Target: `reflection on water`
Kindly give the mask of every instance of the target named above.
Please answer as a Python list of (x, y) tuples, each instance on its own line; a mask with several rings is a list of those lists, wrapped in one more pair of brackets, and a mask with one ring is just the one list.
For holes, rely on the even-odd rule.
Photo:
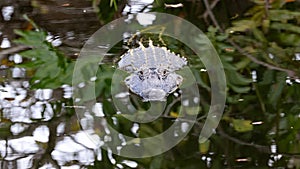
[(152, 7), (152, 4), (154, 0), (129, 0), (124, 9), (122, 14), (125, 15), (129, 13), (131, 14), (133, 13), (137, 13), (141, 11), (145, 12), (149, 12)]
[[(112, 151), (108, 149), (105, 153), (99, 147), (106, 142), (110, 142), (113, 138), (109, 135), (110, 131), (107, 127), (101, 128), (101, 131), (94, 131), (94, 117), (104, 117), (103, 109), (103, 104), (99, 101), (93, 106), (93, 110), (89, 111), (84, 107), (74, 107), (67, 102), (72, 96), (72, 87), (68, 85), (62, 85), (59, 90), (46, 89), (30, 90), (28, 75), (33, 72), (16, 66), (26, 60), (22, 56), (13, 52), (10, 55), (1, 53), (3, 49), (12, 48), (16, 47), (12, 40), (17, 37), (13, 32), (14, 29), (25, 29), (30, 30), (34, 28), (25, 21), (22, 16), (25, 13), (39, 25), (47, 31), (47, 36), (46, 40), (56, 47), (59, 47), (64, 53), (72, 58), (77, 58), (81, 48), (85, 41), (100, 27), (100, 23), (91, 5), (91, 1), (77, 0), (72, 1), (46, 0), (5, 0), (0, 2), (1, 13), (0, 22), (0, 59), (1, 63), (0, 68), (0, 169), (47, 168), (84, 168), (85, 165), (93, 165), (96, 159), (100, 161), (108, 157), (109, 162), (119, 168), (125, 168), (128, 166), (132, 168), (137, 168), (137, 162), (126, 160), (119, 161), (112, 155)], [(125, 15), (129, 14), (127, 22), (131, 22), (134, 17), (128, 13), (135, 13), (142, 10), (145, 12), (149, 11), (152, 7), (153, 0), (129, 0), (121, 14)], [(270, 145), (270, 151), (274, 154), (269, 155), (268, 166), (272, 166), (283, 157), (278, 153), (278, 148), (275, 143)], [(155, 15), (143, 14), (139, 14), (137, 18), (138, 23), (145, 26), (150, 25), (155, 19)], [(213, 151), (205, 155), (201, 156), (201, 160), (206, 162), (207, 167), (212, 167), (212, 159)], [(130, 128), (131, 135), (138, 136), (141, 127), (138, 123), (134, 123)], [(174, 134), (175, 136), (182, 132), (186, 132), (189, 127), (189, 123), (183, 122)], [(73, 108), (83, 110), (84, 117), (79, 122), (72, 110)], [(128, 143), (125, 139), (123, 134), (117, 135), (121, 147)], [(259, 71), (252, 70), (251, 73), (253, 82), (257, 81)], [(245, 157), (236, 158), (236, 162), (243, 162), (252, 161), (253, 159)], [(128, 96), (128, 92), (116, 94), (116, 98), (120, 98)], [(252, 125), (261, 125), (263, 121), (252, 122)], [(123, 37), (128, 38), (131, 34), (124, 32)], [(98, 48), (108, 48), (109, 44), (104, 44)], [(296, 53), (295, 60), (300, 61), (300, 55)], [(118, 124), (117, 118), (112, 118), (112, 123)], [(195, 103), (199, 103), (199, 98), (193, 98)], [(245, 100), (239, 97), (237, 101), (241, 103)], [(287, 78), (286, 83), (291, 84), (291, 79)], [(92, 77), (89, 81), (95, 81), (97, 77)], [(102, 140), (97, 134), (105, 135)], [(188, 99), (182, 105), (189, 105)], [(138, 140), (134, 140), (133, 143), (138, 145)], [(201, 70), (203, 73), (207, 72), (206, 68)], [(294, 81), (300, 83), (299, 78)], [(90, 132), (88, 137), (85, 132)], [(105, 120), (101, 125), (105, 126)], [(283, 113), (280, 115), (284, 116), (287, 114)], [(272, 59), (275, 56), (268, 56)]]
[(8, 48), (11, 47), (10, 40), (9, 42), (8, 38), (3, 38), (2, 42), (1, 43), (0, 47), (4, 49), (4, 48)]
[(6, 6), (2, 7), (2, 15), (4, 20), (7, 21), (11, 20), (12, 15), (14, 11), (14, 7), (12, 6)]
[[(86, 165), (91, 165), (95, 159), (101, 160), (102, 156), (100, 148), (87, 136), (85, 132), (94, 130), (92, 125), (93, 118), (87, 114), (87, 116), (80, 121), (82, 127), (85, 131), (78, 131), (78, 129), (68, 129), (67, 122), (62, 119), (56, 124), (52, 124), (56, 113), (51, 102), (54, 98), (55, 91), (48, 89), (39, 89), (34, 91), (28, 90), (29, 85), (28, 81), (16, 80), (12, 80), (0, 86), (1, 128), (5, 128), (7, 124), (11, 131), (6, 135), (3, 133), (0, 134), (0, 155), (6, 160), (2, 160), (0, 164), (1, 168), (33, 168), (33, 160), (40, 159), (47, 150), (47, 143), (52, 140), (56, 142), (51, 153), (51, 158), (57, 161), (58, 165), (70, 165), (75, 167), (73, 168), (81, 168), (75, 164)], [(101, 103), (96, 103), (94, 110), (96, 116), (100, 117), (104, 116)], [(70, 98), (71, 94), (71, 87), (67, 86), (63, 86), (63, 93), (60, 95), (66, 98)], [(129, 161), (124, 161), (123, 165), (136, 166), (136, 163)], [(49, 168), (53, 167), (53, 164), (45, 164), (43, 168)], [(116, 163), (111, 154), (110, 155), (110, 159), (112, 163)], [(56, 135), (50, 135), (51, 130), (55, 130)], [(132, 129), (136, 131), (137, 126)], [(72, 122), (76, 124), (76, 120)], [(106, 132), (110, 132), (107, 128)], [(17, 76), (21, 77), (25, 76)]]
[[(80, 122), (80, 127), (75, 115), (66, 117), (67, 109), (74, 108), (64, 103), (56, 104), (56, 101), (63, 99), (70, 99), (72, 96), (72, 87), (68, 85), (64, 85), (58, 90), (46, 89), (30, 90), (29, 81), (26, 76), (29, 72), (26, 69), (10, 66), (22, 63), (23, 59), (21, 55), (12, 53), (9, 57), (0, 53), (0, 59), (1, 63), (0, 70), (0, 147), (0, 169), (46, 168), (81, 168), (85, 165), (92, 165), (95, 159), (102, 160), (103, 154), (99, 148), (79, 127), (92, 132), (93, 126), (91, 126), (93, 119), (88, 113)], [(3, 49), (13, 47), (12, 41), (15, 37), (12, 29), (27, 29), (25, 22), (22, 16), (25, 13), (39, 25), (49, 31), (46, 40), (65, 52), (66, 55), (77, 57), (81, 47), (90, 35), (100, 27), (98, 19), (91, 6), (91, 2), (76, 0), (66, 4), (59, 1), (53, 1), (25, 0), (21, 2), (17, 1), (13, 3), (9, 1), (0, 2), (2, 18), (0, 28), (0, 48)], [(124, 10), (124, 14), (128, 12), (134, 13), (147, 5), (148, 11), (151, 7), (151, 2), (130, 1)], [(128, 166), (132, 168), (138, 167), (134, 161), (124, 160), (116, 164), (116, 160), (112, 157), (112, 152), (108, 151), (108, 156), (111, 163), (121, 168)], [(104, 117), (102, 103), (96, 103), (93, 111), (97, 117)], [(131, 132), (136, 133), (138, 129), (138, 125), (134, 125)], [(109, 132), (108, 128), (103, 130)], [(121, 134), (119, 139), (123, 140)], [(103, 141), (99, 140), (100, 145)]]

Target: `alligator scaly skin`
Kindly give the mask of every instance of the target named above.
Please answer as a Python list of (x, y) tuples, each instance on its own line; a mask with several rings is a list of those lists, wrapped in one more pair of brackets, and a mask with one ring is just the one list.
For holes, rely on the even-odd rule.
[(125, 80), (127, 87), (134, 93), (138, 95), (143, 98), (143, 101), (165, 101), (167, 96), (171, 93), (175, 91), (181, 84), (183, 80), (182, 76), (175, 73), (175, 71), (180, 69), (187, 64), (186, 59), (174, 53), (169, 51), (166, 47), (161, 47), (153, 46), (152, 40), (149, 43), (149, 47), (144, 47), (142, 43), (138, 43), (140, 44), (139, 48), (131, 49), (128, 52), (121, 56), (121, 59), (118, 63), (118, 68), (125, 71), (131, 74)]

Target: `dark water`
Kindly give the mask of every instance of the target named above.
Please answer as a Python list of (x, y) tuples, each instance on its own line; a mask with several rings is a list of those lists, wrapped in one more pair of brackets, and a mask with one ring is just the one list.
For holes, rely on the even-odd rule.
[[(109, 150), (106, 154), (107, 158), (103, 156), (103, 151), (80, 129), (83, 128), (88, 132), (92, 127), (93, 120), (88, 114), (78, 122), (76, 115), (60, 118), (53, 117), (61, 117), (59, 113), (65, 113), (70, 107), (66, 100), (72, 97), (72, 87), (68, 85), (64, 85), (58, 90), (46, 89), (30, 90), (28, 74), (31, 74), (25, 69), (14, 66), (26, 60), (17, 52), (27, 49), (12, 42), (18, 37), (14, 32), (15, 29), (27, 30), (34, 30), (34, 27), (24, 18), (24, 14), (31, 19), (42, 29), (48, 32), (47, 40), (54, 46), (58, 47), (64, 54), (73, 59), (77, 58), (82, 47), (89, 37), (102, 26), (91, 1), (83, 0), (2, 0), (0, 3), (0, 59), (1, 63), (0, 70), (0, 169), (51, 168), (70, 168), (72, 169), (83, 168), (94, 163), (96, 159), (100, 161), (104, 159), (108, 159), (107, 163), (119, 168), (137, 168), (137, 162), (130, 160), (122, 160), (117, 161)], [(276, 144), (270, 143), (271, 144), (257, 148), (265, 152), (269, 163), (264, 166), (271, 166), (283, 156), (276, 154), (277, 150)], [(242, 3), (241, 1), (229, 0), (225, 2), (232, 2), (232, 10), (225, 11), (226, 9), (218, 8), (216, 10), (228, 13), (231, 17), (236, 15), (248, 7), (248, 5), (242, 6), (243, 10), (239, 9)], [(144, 8), (146, 3), (140, 3), (133, 1), (136, 6), (127, 7), (119, 13), (133, 12), (137, 8)], [(100, 102), (94, 106), (96, 116), (100, 117), (104, 116), (103, 111), (103, 104)], [(200, 160), (207, 162), (207, 166), (211, 166), (213, 152), (207, 156), (202, 156)], [(242, 156), (234, 161), (243, 163), (253, 159)], [(217, 13), (225, 26), (229, 19)], [(133, 134), (137, 134), (138, 125), (133, 125), (131, 129)], [(241, 145), (250, 146), (252, 145), (242, 142)], [(204, 11), (200, 9), (199, 14)], [(64, 100), (59, 103), (55, 101)], [(63, 107), (57, 111), (59, 106)], [(200, 4), (199, 8), (203, 9)]]
[[(79, 0), (69, 1), (54, 1), (24, 0), (20, 1), (14, 0), (5, 0), (0, 2), (1, 15), (0, 20), (0, 39), (2, 51), (0, 58), (1, 62), (0, 73), (0, 112), (1, 124), (0, 139), (0, 169), (45, 168), (59, 168), (59, 165), (71, 166), (65, 168), (80, 168), (80, 165), (90, 165), (100, 153), (92, 142), (87, 142), (88, 138), (81, 132), (75, 132), (65, 136), (62, 134), (67, 130), (72, 130), (76, 131), (79, 129), (68, 129), (67, 125), (71, 125), (77, 122), (75, 115), (68, 123), (64, 119), (48, 121), (55, 115), (51, 101), (71, 97), (71, 90), (70, 86), (64, 86), (59, 90), (44, 89), (36, 90), (29, 90), (29, 82), (26, 76), (26, 71), (22, 68), (10, 67), (10, 63), (18, 64), (22, 62), (24, 58), (13, 51), (4, 50), (9, 48), (18, 51), (18, 45), (11, 41), (17, 37), (13, 30), (18, 29), (23, 29), (33, 30), (32, 26), (25, 20), (23, 15), (25, 14), (43, 29), (49, 32), (49, 40), (54, 46), (58, 46), (67, 55), (71, 57), (76, 57), (87, 38), (92, 34), (100, 27), (100, 23), (92, 7), (92, 2)], [(47, 145), (47, 142), (52, 143)]]
[[(72, 98), (72, 88), (68, 85), (64, 85), (59, 89), (55, 90), (49, 89), (30, 90), (28, 72), (26, 69), (13, 66), (24, 61), (24, 59), (18, 52), (27, 49), (12, 41), (18, 37), (13, 30), (34, 30), (33, 25), (24, 18), (29, 18), (35, 22), (41, 29), (48, 32), (47, 40), (54, 46), (59, 48), (64, 54), (71, 58), (77, 58), (82, 47), (89, 37), (102, 26), (93, 6), (92, 1), (75, 0), (71, 1), (61, 0), (57, 1), (47, 0), (6, 0), (0, 2), (1, 15), (0, 20), (0, 59), (1, 63), (0, 70), (0, 157), (0, 169), (51, 168), (83, 168), (94, 163), (95, 159), (99, 160), (103, 159), (101, 149), (87, 136), (85, 132), (80, 131), (80, 126), (88, 130), (91, 123), (90, 118), (83, 118), (80, 122), (74, 114), (66, 119), (63, 117), (59, 118), (55, 118), (60, 112), (55, 109), (53, 102), (65, 99)], [(122, 168), (126, 167), (135, 167), (138, 165), (134, 161), (124, 160), (117, 164), (110, 151), (106, 154), (111, 162), (107, 162)], [(99, 116), (103, 116), (102, 103), (97, 103), (95, 107)], [(144, 6), (144, 4), (136, 2), (136, 10)], [(62, 112), (69, 108), (62, 103)], [(138, 126), (133, 126), (132, 131), (136, 132)], [(135, 11), (128, 6), (125, 10)]]

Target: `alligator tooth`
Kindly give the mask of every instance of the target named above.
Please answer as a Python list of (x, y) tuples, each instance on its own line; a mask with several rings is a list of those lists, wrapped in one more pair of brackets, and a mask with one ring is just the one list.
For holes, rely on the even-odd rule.
[(166, 47), (161, 47), (164, 51), (168, 51)]
[(133, 56), (133, 49), (129, 49), (130, 55)]
[(139, 44), (143, 51), (145, 50), (145, 47), (144, 46), (140, 41)]
[(149, 45), (152, 49), (154, 46), (153, 45), (153, 41), (151, 40), (149, 40)]

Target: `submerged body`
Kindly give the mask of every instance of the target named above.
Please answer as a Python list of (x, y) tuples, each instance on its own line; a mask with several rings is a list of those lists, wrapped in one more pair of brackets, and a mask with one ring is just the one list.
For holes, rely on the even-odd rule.
[(149, 47), (145, 48), (140, 42), (139, 48), (131, 49), (121, 57), (121, 59), (118, 64), (119, 68), (126, 71), (131, 74), (125, 80), (127, 87), (134, 93), (142, 97), (144, 101), (164, 101), (169, 94), (173, 92), (179, 87), (183, 80), (181, 76), (175, 73), (175, 71), (180, 69), (187, 64), (186, 58), (182, 58), (178, 55), (176, 55), (168, 50), (164, 47), (158, 47), (154, 46), (150, 40)]

